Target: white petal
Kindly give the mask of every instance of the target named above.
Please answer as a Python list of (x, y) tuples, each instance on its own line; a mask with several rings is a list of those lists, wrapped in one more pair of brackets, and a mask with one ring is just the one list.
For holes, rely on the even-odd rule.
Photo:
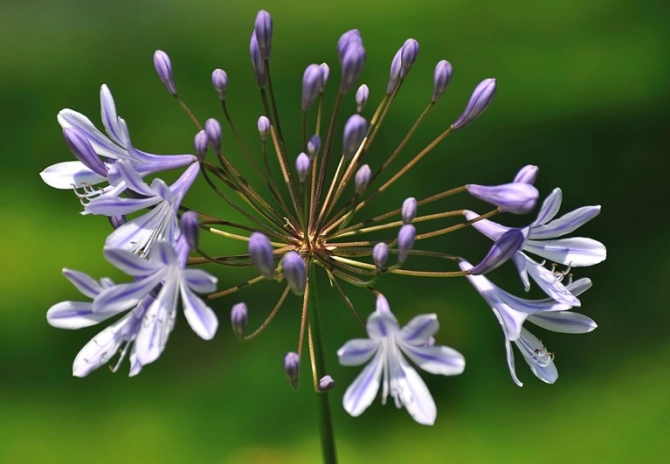
[(94, 185), (106, 181), (106, 178), (100, 176), (88, 168), (79, 161), (69, 161), (55, 164), (48, 167), (40, 173), (42, 180), (48, 185), (54, 188), (61, 189), (70, 189), (77, 188), (88, 185)]
[(150, 261), (126, 250), (115, 248), (104, 247), (103, 254), (108, 261), (118, 269), (127, 274), (134, 277), (142, 277), (150, 275), (162, 269), (160, 263)]
[(99, 323), (115, 315), (115, 313), (97, 314), (92, 312), (92, 302), (85, 302), (65, 301), (53, 305), (47, 312), (47, 320), (50, 325), (57, 328), (68, 329), (77, 329), (94, 325)]
[(140, 330), (135, 341), (135, 350), (139, 361), (142, 365), (146, 365), (156, 360), (160, 355), (164, 349), (173, 326), (177, 301), (178, 288), (173, 279), (167, 279), (165, 284), (152, 304), (147, 310)]
[(100, 95), (101, 105), (101, 118), (104, 126), (107, 133), (113, 141), (122, 146), (126, 146), (127, 138), (119, 123), (114, 101), (110, 92), (107, 86), (103, 84), (101, 87)]
[(343, 399), (343, 407), (351, 416), (356, 417), (360, 415), (372, 402), (378, 392), (383, 363), (382, 350), (378, 350), (376, 355), (347, 389)]
[[(482, 219), (472, 224), (472, 227), (487, 237), (494, 241), (499, 239), (503, 234), (511, 229), (511, 228), (504, 226), (487, 219)], [(465, 216), (466, 220), (470, 221), (480, 216), (476, 213), (468, 210), (465, 210)]]
[(116, 313), (130, 308), (136, 305), (154, 289), (158, 286), (164, 274), (163, 272), (158, 272), (146, 278), (130, 283), (117, 285), (108, 289), (103, 290), (93, 302), (93, 310), (97, 313)]
[(193, 290), (199, 293), (210, 293), (216, 291), (217, 278), (201, 269), (187, 269), (183, 271), (183, 277), (189, 287)]
[(606, 259), (606, 249), (603, 244), (590, 238), (575, 237), (570, 238), (540, 241), (528, 240), (524, 246), (524, 249), (537, 255), (554, 262), (574, 267), (583, 267), (598, 264)]
[(537, 218), (532, 225), (533, 227), (542, 225), (553, 219), (559, 210), (562, 202), (562, 192), (560, 188), (556, 188), (551, 193), (544, 201)]
[(391, 373), (390, 371), (391, 382), (395, 384), (396, 390), (400, 397), (401, 403), (407, 410), (412, 418), (417, 422), (424, 425), (433, 425), (435, 421), (437, 412), (435, 403), (427, 387), (424, 382), (415, 370), (414, 370), (400, 354), (397, 359), (400, 370), (392, 366), (396, 363), (391, 362)]
[(552, 384), (557, 380), (558, 376), (557, 370), (553, 362), (553, 355), (548, 354), (545, 347), (540, 340), (524, 328), (522, 335), (516, 343), (525, 360), (528, 364), (531, 370), (538, 378), (546, 383)]
[(551, 271), (530, 258), (524, 255), (526, 259), (526, 268), (531, 277), (546, 294), (558, 302), (567, 304), (571, 306), (580, 306), (580, 302), (562, 283), (559, 277)]
[(401, 329), (398, 336), (402, 341), (410, 345), (419, 346), (425, 345), (429, 338), (437, 332), (439, 328), (439, 324), (436, 314), (423, 314), (413, 318), (410, 322)]
[(519, 380), (516, 374), (515, 369), (514, 355), (511, 344), (510, 340), (505, 339), (506, 356), (509, 370), (511, 376), (513, 380), (517, 386), (522, 387), (523, 383)]
[(530, 283), (527, 269), (526, 268), (526, 259), (524, 253), (518, 252), (512, 256), (512, 260), (517, 268), (520, 278), (526, 292), (530, 291)]
[(560, 311), (556, 312), (539, 313), (528, 317), (528, 320), (538, 326), (551, 331), (563, 333), (571, 333), (575, 334), (592, 332), (598, 325), (590, 318), (582, 314), (569, 311)]
[(448, 375), (457, 375), (462, 373), (465, 367), (465, 358), (458, 352), (448, 347), (437, 345), (428, 347), (420, 346), (413, 346), (400, 342), (399, 346), (404, 353), (419, 367), (425, 371), (433, 374)]
[(204, 340), (211, 340), (214, 336), (218, 327), (218, 321), (216, 316), (213, 311), (182, 282), (181, 287), (181, 292), (184, 315), (187, 321), (194, 332)]
[(117, 352), (123, 341), (119, 334), (121, 328), (128, 320), (130, 314), (103, 330), (87, 343), (78, 353), (73, 363), (73, 375), (77, 377), (84, 377), (94, 370), (108, 362)]
[(354, 339), (349, 341), (338, 350), (337, 355), (338, 355), (340, 364), (346, 366), (354, 366), (363, 364), (370, 360), (370, 359), (379, 347), (379, 343), (380, 342), (368, 339)]
[(86, 274), (81, 272), (72, 270), (65, 268), (62, 272), (67, 279), (84, 295), (92, 299), (98, 295), (102, 289), (101, 285), (97, 281)]
[(568, 213), (554, 220), (547, 224), (531, 228), (531, 232), (528, 238), (535, 239), (546, 239), (559, 237), (572, 232), (599, 214), (601, 206), (586, 206)]
[(398, 332), (399, 329), (397, 320), (391, 312), (376, 312), (371, 313), (367, 321), (366, 328), (370, 339), (377, 340), (393, 335)]

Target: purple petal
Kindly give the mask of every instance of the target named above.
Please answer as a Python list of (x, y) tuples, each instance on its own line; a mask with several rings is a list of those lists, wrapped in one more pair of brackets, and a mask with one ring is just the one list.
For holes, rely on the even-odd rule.
[(343, 407), (351, 416), (356, 417), (360, 415), (373, 401), (379, 389), (383, 363), (382, 350), (378, 350), (376, 355), (347, 389), (343, 399)]
[(568, 290), (576, 296), (580, 295), (586, 291), (592, 286), (592, 281), (588, 278), (582, 278), (567, 285)]
[(92, 299), (98, 295), (102, 289), (101, 285), (96, 280), (81, 272), (64, 268), (62, 272), (67, 279), (84, 295)]
[(561, 311), (557, 312), (539, 313), (528, 317), (528, 320), (538, 326), (554, 332), (579, 334), (591, 332), (597, 328), (597, 324), (587, 316), (569, 311)]
[(494, 244), (484, 259), (477, 265), (470, 269), (470, 273), (474, 275), (479, 275), (489, 273), (503, 264), (519, 251), (524, 243), (525, 239), (525, 235), (521, 229), (511, 229), (503, 234)]
[(216, 290), (217, 278), (211, 275), (205, 271), (200, 269), (186, 269), (183, 273), (183, 277), (187, 285), (194, 291), (200, 293), (210, 293)]
[(536, 219), (532, 225), (533, 227), (543, 225), (554, 218), (560, 208), (562, 201), (562, 192), (560, 188), (555, 188), (552, 192), (544, 201)]
[(103, 254), (108, 261), (124, 273), (134, 277), (144, 277), (160, 271), (162, 266), (158, 263), (142, 258), (126, 250), (107, 247), (103, 249)]
[(184, 314), (187, 321), (194, 332), (204, 340), (211, 340), (214, 336), (218, 327), (218, 321), (216, 316), (213, 311), (182, 282), (181, 287), (181, 292)]
[(380, 312), (376, 311), (371, 313), (367, 321), (366, 327), (369, 338), (373, 340), (378, 340), (396, 334), (399, 330), (397, 321), (394, 315), (389, 312)]
[(105, 290), (99, 294), (93, 302), (93, 311), (96, 313), (116, 313), (134, 307), (155, 288), (159, 285), (164, 273), (159, 272), (147, 278), (130, 283), (118, 285)]
[[(476, 222), (471, 225), (475, 229), (487, 237), (493, 240), (498, 240), (503, 234), (511, 229), (511, 228), (504, 226), (487, 219), (483, 219)], [(465, 218), (469, 221), (478, 218), (480, 214), (467, 210), (465, 212)]]
[(531, 228), (531, 232), (528, 238), (535, 239), (541, 239), (556, 238), (572, 232), (580, 227), (592, 219), (600, 213), (601, 206), (586, 206), (578, 209), (566, 214), (559, 218), (554, 220), (547, 224)]
[(120, 160), (110, 166), (110, 179), (112, 175), (117, 176), (120, 180), (125, 182), (126, 187), (146, 197), (155, 197), (158, 193), (148, 186), (142, 179), (142, 178), (130, 161), (124, 160)]
[(530, 284), (528, 274), (526, 267), (526, 256), (522, 253), (518, 252), (513, 255), (512, 258), (513, 261), (518, 270), (519, 276), (526, 292), (530, 291)]
[(116, 143), (121, 146), (125, 146), (127, 139), (126, 135), (119, 125), (118, 118), (113, 98), (107, 86), (103, 84), (100, 90), (101, 118), (106, 131), (110, 138)]
[(514, 354), (512, 349), (511, 342), (507, 339), (505, 339), (506, 355), (507, 362), (511, 377), (517, 386), (522, 387), (523, 383), (519, 380), (516, 374), (515, 369)]
[(337, 354), (339, 358), (339, 363), (344, 366), (356, 366), (368, 362), (379, 347), (379, 342), (368, 339), (355, 339), (349, 341), (338, 350)]
[(436, 314), (423, 314), (415, 317), (406, 325), (401, 330), (398, 336), (405, 344), (416, 346), (423, 346), (436, 333), (439, 328), (439, 323)]
[(80, 113), (68, 109), (64, 109), (59, 112), (57, 117), (58, 121), (63, 128), (73, 127), (82, 130), (86, 135), (89, 141), (93, 146), (94, 150), (100, 155), (112, 159), (117, 159), (127, 157), (126, 151), (114, 143), (94, 126), (88, 118)]
[(57, 328), (68, 329), (77, 329), (94, 325), (99, 323), (113, 316), (115, 313), (97, 314), (92, 312), (92, 302), (85, 302), (65, 301), (53, 305), (47, 312), (47, 320), (50, 325)]
[(109, 196), (101, 196), (91, 200), (85, 207), (85, 212), (91, 214), (110, 216), (117, 216), (130, 214), (159, 203), (161, 199), (157, 197), (141, 198), (124, 198)]
[(457, 375), (462, 373), (465, 367), (465, 358), (458, 352), (448, 347), (437, 345), (428, 347), (422, 346), (415, 346), (400, 342), (399, 346), (404, 353), (419, 367), (427, 372), (434, 374), (447, 375)]

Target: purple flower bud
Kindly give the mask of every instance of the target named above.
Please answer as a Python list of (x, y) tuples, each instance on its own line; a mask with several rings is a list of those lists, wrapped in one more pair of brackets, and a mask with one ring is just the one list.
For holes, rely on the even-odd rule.
[(107, 168), (96, 153), (88, 139), (82, 130), (73, 127), (63, 129), (63, 134), (66, 142), (69, 148), (75, 157), (88, 168), (95, 173), (106, 178), (108, 175)]
[(492, 271), (497, 268), (511, 258), (516, 252), (520, 250), (524, 243), (526, 236), (520, 229), (512, 228), (501, 235), (499, 239), (495, 242), (486, 257), (478, 264), (470, 269), (470, 274), (475, 275), (482, 275)]
[(319, 151), (321, 146), (321, 141), (319, 136), (317, 135), (313, 135), (308, 142), (307, 147), (310, 158), (315, 158)]
[(261, 141), (265, 141), (270, 131), (270, 123), (269, 119), (265, 116), (261, 116), (258, 118), (257, 125), (258, 130), (261, 140)]
[(296, 170), (298, 174), (299, 180), (302, 184), (306, 180), (309, 174), (311, 165), (311, 161), (308, 155), (304, 153), (300, 153), (296, 160)]
[(417, 202), (415, 198), (409, 197), (404, 201), (402, 206), (401, 211), (402, 220), (404, 224), (408, 224), (412, 222), (412, 220), (416, 217), (417, 207)]
[(434, 87), (432, 99), (433, 103), (437, 102), (443, 94), (451, 79), (453, 71), (452, 65), (446, 60), (442, 60), (437, 63), (435, 68), (434, 75)]
[(389, 81), (387, 87), (387, 94), (390, 95), (396, 89), (400, 75), (401, 70), (402, 66), (402, 47), (395, 54), (391, 64)]
[(323, 62), (325, 63), (321, 63), (320, 67), (322, 68), (323, 74), (323, 82), (319, 93), (323, 93), (329, 77), (330, 72), (330, 68), (327, 63)]
[(198, 247), (198, 242), (200, 227), (199, 229), (198, 215), (193, 211), (188, 211), (183, 213), (181, 217), (181, 229), (184, 236), (191, 250), (196, 250)]
[(341, 35), (341, 36), (338, 40), (337, 46), (338, 50), (338, 55), (341, 61), (343, 57), (346, 50), (351, 43), (355, 43), (359, 45), (363, 45), (362, 38), (359, 31), (357, 29), (353, 29), (348, 31)]
[(275, 277), (275, 266), (273, 250), (270, 240), (263, 234), (259, 232), (253, 232), (249, 238), (248, 247), (249, 254), (252, 262), (264, 277), (271, 279)]
[(356, 93), (355, 97), (357, 108), (357, 113), (361, 113), (368, 99), (369, 95), (369, 89), (367, 85), (363, 83), (358, 89)]
[(307, 282), (306, 268), (305, 263), (300, 254), (294, 251), (290, 251), (283, 257), (282, 264), (283, 272), (289, 286), (294, 293), (298, 295), (304, 294)]
[(220, 123), (215, 119), (211, 118), (206, 121), (205, 126), (205, 132), (207, 136), (209, 142), (217, 153), (220, 153), (221, 147), (221, 128)]
[(376, 311), (379, 312), (384, 312), (389, 313), (391, 312), (390, 307), (386, 298), (381, 293), (377, 295), (376, 306)]
[(224, 70), (220, 69), (215, 69), (212, 74), (212, 83), (218, 95), (220, 100), (225, 100), (226, 96), (228, 80), (227, 74)]
[(387, 261), (389, 252), (388, 251), (388, 245), (384, 242), (379, 242), (373, 247), (372, 256), (376, 267), (378, 272), (382, 272)]
[(458, 130), (463, 128), (470, 124), (480, 116), (487, 109), (496, 93), (496, 80), (491, 78), (483, 80), (475, 89), (465, 109), (456, 121), (452, 125), (453, 130)]
[(483, 201), (490, 203), (499, 207), (502, 211), (506, 211), (515, 214), (523, 214), (527, 213), (534, 208), (539, 195), (538, 190), (530, 184), (522, 183), (509, 183), (496, 186), (485, 186), (474, 184), (469, 184), (465, 187), (471, 195)]
[(538, 166), (532, 165), (526, 165), (517, 173), (513, 181), (513, 182), (517, 183), (521, 183), (534, 184), (538, 174), (539, 170)]
[(326, 392), (330, 390), (334, 387), (335, 383), (334, 379), (329, 375), (326, 375), (320, 379), (319, 382), (319, 387), (318, 387), (320, 392)]
[(372, 174), (370, 167), (367, 164), (360, 167), (357, 172), (355, 176), (355, 192), (360, 195), (366, 189), (370, 182)]
[(365, 62), (366, 54), (364, 47), (360, 44), (355, 42), (349, 42), (349, 44), (341, 57), (342, 79), (340, 86), (340, 92), (349, 92), (361, 73)]
[(300, 359), (297, 353), (293, 352), (288, 352), (285, 356), (283, 364), (284, 371), (290, 384), (293, 388), (297, 388), (298, 384), (300, 363)]
[(323, 69), (320, 65), (312, 64), (306, 68), (303, 76), (302, 97), (302, 110), (307, 111), (313, 104), (317, 96), (323, 87)]
[(125, 215), (121, 215), (117, 216), (109, 216), (108, 219), (110, 223), (114, 229), (117, 229), (123, 225), (127, 222), (127, 219)]
[(259, 48), (259, 44), (258, 42), (255, 31), (251, 36), (250, 43), (250, 53), (252, 65), (257, 83), (258, 87), (261, 88), (265, 87), (267, 81), (267, 77), (264, 63)]
[(416, 230), (414, 226), (410, 224), (406, 224), (401, 227), (399, 232), (397, 241), (398, 249), (398, 262), (402, 264), (406, 261), (409, 252), (413, 247), (416, 234)]
[(194, 141), (195, 153), (199, 160), (203, 160), (205, 156), (208, 147), (208, 143), (209, 143), (207, 134), (204, 129), (195, 134)]
[(344, 128), (343, 145), (343, 155), (346, 160), (352, 158), (362, 143), (367, 131), (367, 122), (362, 116), (355, 114), (350, 117), (347, 121)]
[(158, 76), (170, 94), (176, 96), (177, 94), (176, 87), (174, 82), (171, 63), (168, 55), (164, 51), (158, 50), (154, 52), (153, 60), (154, 66)]
[(407, 39), (401, 48), (401, 63), (400, 78), (403, 79), (407, 76), (418, 55), (419, 49), (419, 43), (415, 39)]
[(246, 304), (241, 302), (234, 305), (231, 310), (231, 324), (234, 332), (237, 337), (242, 338), (244, 335), (247, 324), (248, 316), (248, 312)]
[(255, 21), (255, 26), (254, 30), (258, 43), (258, 47), (260, 52), (260, 56), (264, 59), (268, 59), (270, 55), (273, 26), (272, 19), (269, 13), (264, 10), (260, 10), (257, 14)]

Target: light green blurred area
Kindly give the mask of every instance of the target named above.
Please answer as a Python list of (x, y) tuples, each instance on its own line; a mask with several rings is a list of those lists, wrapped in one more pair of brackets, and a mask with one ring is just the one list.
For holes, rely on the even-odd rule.
[[(321, 290), (329, 370), (338, 384), (331, 395), (341, 462), (663, 462), (669, 450), (667, 435), (670, 424), (670, 343), (668, 339), (669, 225), (664, 216), (669, 167), (667, 132), (670, 69), (667, 2), (605, 1), (349, 1), (326, 3), (299, 1), (175, 1), (93, 2), (66, 0), (0, 2), (0, 151), (5, 166), (0, 172), (2, 235), (0, 292), (0, 462), (205, 462), (314, 463), (320, 459), (315, 405), (306, 364), (298, 392), (288, 387), (280, 367), (284, 352), (296, 350), (300, 303), (293, 297), (265, 333), (249, 344), (236, 341), (228, 327), (228, 308), (243, 298), (253, 310), (251, 325), (259, 324), (282, 290), (270, 282), (215, 304), (222, 325), (214, 342), (201, 341), (180, 318), (163, 356), (134, 379), (126, 378), (127, 363), (114, 375), (103, 368), (85, 379), (71, 378), (71, 361), (97, 328), (68, 332), (49, 327), (44, 319), (47, 307), (78, 295), (59, 272), (64, 267), (117, 277), (100, 253), (108, 227), (104, 219), (78, 215), (79, 206), (70, 192), (51, 190), (37, 176), (48, 165), (70, 158), (55, 117), (60, 108), (73, 108), (99, 122), (99, 85), (108, 84), (139, 148), (156, 153), (190, 152), (194, 128), (157, 80), (150, 61), (154, 49), (165, 49), (172, 58), (179, 91), (199, 117), (222, 117), (209, 77), (215, 67), (225, 68), (230, 78), (229, 105), (247, 141), (255, 138), (255, 120), (262, 111), (248, 59), (248, 40), (256, 10), (266, 8), (274, 15), (272, 71), (288, 145), (298, 147), (300, 82), (305, 65), (326, 61), (332, 66), (331, 88), (339, 76), (334, 45), (342, 31), (360, 28), (368, 55), (362, 80), (372, 88), (368, 116), (385, 91), (391, 57), (408, 36), (420, 40), (421, 53), (367, 160), (375, 167), (393, 150), (430, 99), (434, 63), (445, 57), (456, 68), (450, 88), (404, 152), (403, 163), (452, 122), (481, 78), (498, 78), (496, 101), (479, 122), (450, 137), (371, 207), (378, 214), (394, 208), (407, 196), (421, 198), (465, 182), (504, 183), (526, 162), (541, 166), (538, 186), (543, 194), (560, 185), (564, 193), (564, 211), (587, 204), (602, 204), (603, 213), (582, 231), (608, 245), (608, 261), (575, 274), (593, 279), (595, 287), (582, 297), (583, 312), (599, 322), (596, 332), (581, 336), (537, 332), (555, 355), (560, 377), (556, 385), (542, 385), (516, 357), (523, 388), (515, 387), (507, 372), (502, 333), (491, 311), (465, 281), (410, 280), (391, 275), (378, 283), (403, 324), (418, 312), (436, 312), (442, 322), (437, 341), (460, 350), (467, 358), (466, 373), (456, 378), (425, 377), (438, 405), (438, 420), (432, 429), (414, 424), (406, 412), (375, 402), (363, 416), (353, 419), (340, 408), (341, 395), (358, 370), (337, 366), (335, 352), (346, 340), (364, 335), (325, 279)], [(477, 259), (489, 244), (471, 230), (434, 242), (437, 247)], [(185, 201), (222, 217), (231, 213), (200, 184)], [(493, 274), (497, 282), (517, 295), (522, 292), (511, 265)], [(363, 315), (373, 309), (370, 294), (354, 289), (350, 296)], [(222, 288), (244, 281), (248, 274), (217, 270)], [(236, 252), (235, 244), (210, 241), (219, 253)], [(343, 115), (353, 111), (353, 98), (348, 98)], [(458, 197), (446, 207), (461, 208)]]

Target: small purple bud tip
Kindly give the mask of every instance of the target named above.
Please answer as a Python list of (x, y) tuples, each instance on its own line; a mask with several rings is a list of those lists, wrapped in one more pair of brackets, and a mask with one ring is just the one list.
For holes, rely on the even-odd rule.
[(387, 95), (391, 95), (396, 88), (398, 84), (399, 79), (402, 66), (402, 47), (395, 54), (391, 64), (389, 81), (387, 87)]
[(355, 114), (350, 117), (347, 121), (344, 128), (343, 155), (345, 159), (351, 159), (359, 148), (364, 138), (367, 131), (367, 121), (362, 116)]
[(435, 345), (436, 344), (436, 340), (433, 336), (429, 337), (427, 341), (425, 342), (424, 346), (427, 347), (431, 347)]
[(413, 247), (416, 234), (416, 230), (414, 226), (410, 224), (406, 224), (401, 227), (399, 232), (397, 241), (398, 251), (398, 262), (402, 264), (406, 261), (409, 252)]
[(285, 355), (283, 365), (284, 371), (291, 386), (295, 389), (298, 385), (300, 363), (300, 359), (297, 353), (294, 352), (290, 352)]
[(445, 60), (440, 60), (437, 64), (435, 68), (434, 75), (434, 87), (432, 99), (433, 103), (437, 102), (443, 94), (451, 79), (453, 72), (452, 66), (449, 62)]
[(537, 201), (539, 194), (538, 190), (530, 184), (517, 182), (493, 186), (485, 186), (474, 184), (469, 184), (465, 187), (471, 195), (481, 200), (499, 207), (501, 211), (506, 211), (515, 214), (525, 214), (531, 211), (534, 207)]
[(329, 375), (326, 375), (320, 379), (319, 382), (319, 391), (322, 392), (326, 392), (330, 390), (334, 387), (335, 383), (334, 379)]
[(256, 15), (254, 31), (258, 42), (258, 46), (262, 59), (268, 59), (270, 55), (272, 36), (273, 28), (273, 24), (271, 16), (266, 10), (260, 10)]
[(195, 153), (199, 160), (203, 160), (205, 156), (208, 146), (209, 141), (207, 134), (204, 129), (195, 134), (194, 141)]
[(125, 215), (120, 215), (118, 216), (109, 216), (108, 219), (113, 228), (116, 229), (120, 227), (126, 223), (127, 219)]
[(342, 78), (340, 86), (340, 91), (344, 93), (350, 91), (355, 82), (361, 74), (365, 62), (366, 54), (364, 47), (360, 44), (355, 42), (350, 42), (346, 48), (341, 58)]
[(371, 180), (372, 175), (371, 168), (367, 164), (360, 167), (357, 172), (355, 176), (355, 193), (359, 194), (363, 193), (369, 184)]
[(168, 55), (164, 51), (158, 50), (154, 52), (153, 60), (154, 66), (158, 76), (170, 94), (176, 96), (177, 94), (176, 87), (174, 82), (171, 63)]
[(532, 165), (526, 165), (517, 173), (513, 181), (515, 183), (519, 183), (534, 184), (538, 174), (539, 170), (538, 166)]
[(381, 293), (377, 295), (376, 306), (376, 311), (379, 312), (384, 312), (389, 313), (391, 312), (389, 303), (388, 302), (386, 298)]
[(250, 43), (250, 54), (252, 65), (254, 72), (257, 84), (259, 88), (264, 88), (267, 81), (267, 77), (264, 62), (259, 49), (259, 44), (258, 42), (255, 31), (251, 36)]
[(302, 100), (301, 102), (303, 111), (307, 111), (313, 104), (316, 98), (323, 87), (323, 69), (321, 66), (314, 64), (310, 64), (305, 70), (303, 77), (302, 96)]
[(184, 236), (191, 250), (197, 250), (198, 246), (199, 231), (200, 231), (199, 225), (198, 218), (197, 214), (193, 211), (188, 211), (183, 213), (181, 217), (181, 229)]
[(483, 80), (475, 89), (465, 109), (456, 121), (451, 126), (454, 130), (458, 130), (467, 126), (476, 120), (487, 109), (496, 93), (496, 80), (491, 78)]
[(217, 153), (220, 153), (221, 147), (221, 128), (220, 123), (215, 119), (211, 118), (206, 121), (205, 126), (205, 132), (207, 136), (209, 142)]
[(369, 89), (367, 85), (363, 83), (358, 89), (356, 93), (355, 97), (357, 108), (357, 113), (361, 113), (368, 99), (369, 95)]
[(384, 269), (389, 255), (388, 246), (385, 242), (378, 242), (373, 248), (372, 254), (373, 260), (377, 269), (377, 272), (382, 272)]
[(212, 74), (212, 83), (218, 95), (220, 100), (225, 100), (226, 96), (228, 80), (227, 74), (224, 70), (220, 69), (215, 69)]
[(75, 157), (88, 168), (95, 173), (103, 177), (108, 177), (107, 168), (95, 151), (88, 139), (82, 130), (73, 127), (63, 129), (63, 134), (66, 142), (69, 148)]
[(475, 275), (482, 275), (492, 271), (500, 266), (513, 256), (516, 252), (520, 250), (524, 243), (526, 236), (521, 230), (512, 228), (500, 236), (500, 237), (494, 244), (485, 258), (478, 264), (470, 269), (470, 274)]
[(411, 223), (416, 216), (417, 208), (417, 202), (415, 198), (409, 196), (403, 203), (401, 210), (401, 215), (403, 224), (407, 224)]
[(321, 145), (321, 141), (319, 136), (317, 135), (313, 135), (308, 142), (307, 146), (308, 152), (309, 155), (312, 159), (316, 157), (320, 149)]
[(270, 123), (269, 119), (265, 116), (261, 116), (258, 118), (257, 125), (258, 130), (261, 140), (262, 141), (266, 141), (268, 135), (270, 131)]
[(323, 82), (320, 91), (322, 93), (324, 92), (326, 84), (327, 84), (330, 73), (330, 68), (327, 63), (323, 62), (320, 66), (322, 68), (323, 74)]
[(282, 264), (283, 272), (289, 286), (294, 293), (298, 295), (304, 294), (307, 282), (306, 266), (300, 254), (294, 251), (290, 251), (283, 257)]
[(415, 39), (407, 39), (401, 48), (401, 63), (400, 78), (402, 79), (406, 78), (418, 55), (419, 49), (419, 43)]
[(248, 312), (246, 304), (241, 302), (234, 305), (231, 310), (231, 324), (234, 332), (237, 337), (241, 338), (244, 336), (247, 324), (248, 316)]
[(351, 43), (355, 43), (359, 45), (363, 45), (362, 38), (360, 33), (357, 29), (353, 29), (346, 32), (342, 34), (338, 40), (337, 46), (338, 50), (338, 55), (341, 61), (347, 48)]
[(308, 176), (310, 171), (311, 163), (310, 157), (304, 153), (300, 153), (296, 159), (296, 170), (298, 174), (299, 180), (302, 183), (304, 183)]
[(275, 278), (275, 266), (273, 250), (270, 240), (263, 234), (259, 232), (253, 232), (249, 238), (248, 247), (250, 258), (252, 262), (260, 272), (264, 276), (269, 279)]

